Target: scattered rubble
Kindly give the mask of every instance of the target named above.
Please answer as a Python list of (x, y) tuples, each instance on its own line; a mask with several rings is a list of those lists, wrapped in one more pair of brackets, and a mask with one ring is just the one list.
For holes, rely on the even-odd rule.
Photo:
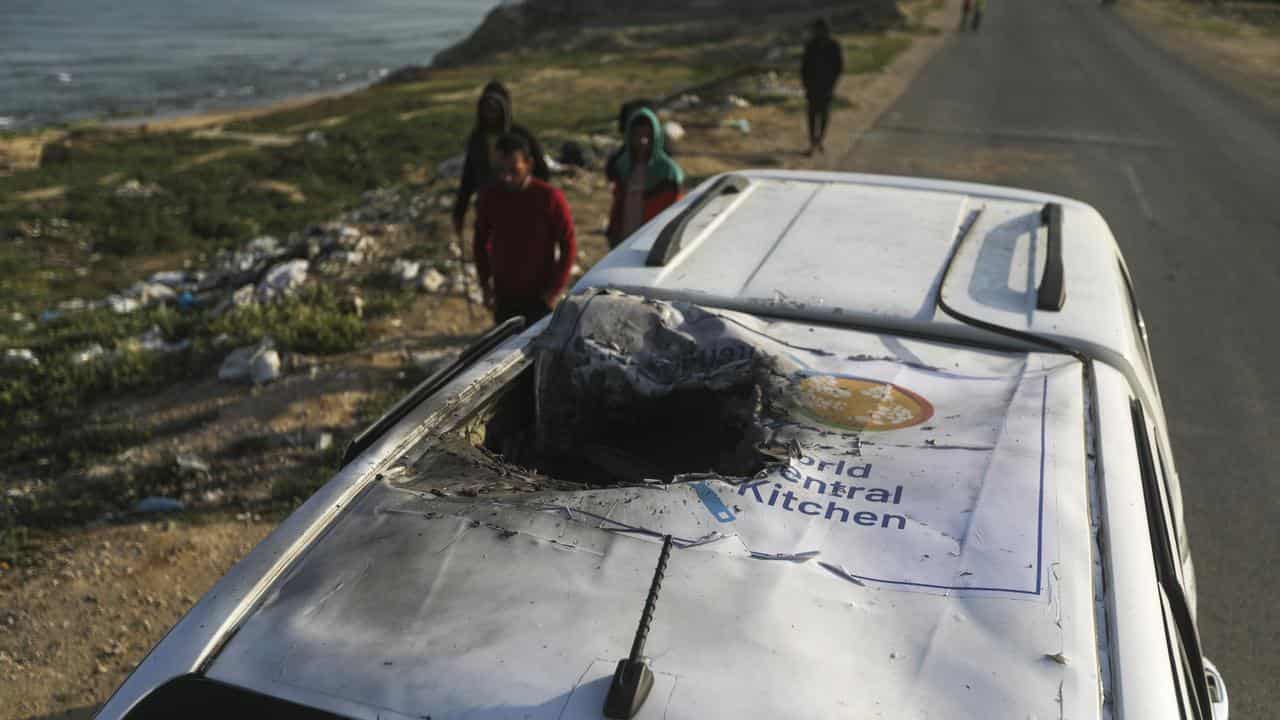
[(282, 366), (280, 354), (275, 349), (269, 349), (252, 356), (250, 366), (250, 379), (254, 385), (263, 385), (277, 380), (282, 374)]
[(731, 94), (726, 97), (725, 102), (726, 107), (742, 109), (751, 107), (751, 103), (746, 99), (734, 94)]
[(418, 286), (420, 290), (430, 293), (435, 293), (439, 292), (445, 287), (448, 282), (446, 276), (433, 267), (423, 271), (419, 277)]
[(281, 373), (280, 357), (275, 348), (275, 341), (268, 336), (256, 345), (241, 347), (234, 350), (225, 358), (218, 372), (218, 379), (227, 382), (246, 382), (252, 384), (262, 384), (277, 379)]
[(303, 285), (306, 281), (310, 262), (304, 259), (296, 259), (279, 264), (268, 270), (256, 287), (255, 295), (257, 300), (264, 303), (272, 301), (290, 294)]
[(164, 192), (163, 188), (153, 183), (144, 183), (136, 179), (129, 179), (115, 188), (114, 195), (119, 198), (132, 199), (148, 199)]
[(151, 275), (147, 282), (154, 284), (158, 284), (167, 286), (171, 288), (178, 288), (188, 284), (188, 274), (184, 271), (159, 271)]
[(679, 142), (686, 136), (686, 132), (683, 126), (678, 122), (672, 120), (663, 124), (663, 132), (666, 138), (674, 142)]
[(94, 343), (80, 351), (73, 353), (70, 358), (71, 363), (75, 365), (81, 365), (93, 362), (108, 354), (102, 344)]
[(113, 312), (117, 314), (129, 314), (141, 309), (142, 303), (137, 299), (119, 295), (110, 295), (105, 300), (106, 306)]
[(402, 288), (406, 288), (414, 286), (418, 281), (418, 277), (421, 270), (421, 263), (414, 261), (401, 258), (397, 258), (391, 265), (390, 272), (393, 277), (398, 280)]
[(313, 449), (317, 452), (324, 452), (332, 448), (334, 443), (334, 438), (332, 433), (328, 432), (322, 432), (317, 435), (313, 444)]
[(14, 367), (38, 367), (40, 362), (31, 349), (24, 348), (10, 348), (5, 350), (3, 357), (5, 366)]
[(191, 341), (187, 339), (171, 342), (167, 341), (162, 330), (154, 325), (140, 336), (129, 341), (128, 344), (135, 349), (148, 352), (171, 353), (184, 350), (191, 346)]

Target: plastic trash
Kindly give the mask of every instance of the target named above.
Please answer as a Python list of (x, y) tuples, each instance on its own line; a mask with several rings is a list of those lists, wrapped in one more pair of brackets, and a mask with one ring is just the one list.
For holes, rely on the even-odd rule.
[(152, 496), (141, 499), (132, 506), (132, 512), (144, 514), (157, 513), (179, 512), (185, 509), (184, 504), (179, 500), (171, 498), (156, 496)]
[(256, 296), (259, 302), (268, 302), (291, 293), (305, 283), (310, 263), (303, 259), (295, 259), (275, 266), (268, 270), (259, 283), (256, 290)]

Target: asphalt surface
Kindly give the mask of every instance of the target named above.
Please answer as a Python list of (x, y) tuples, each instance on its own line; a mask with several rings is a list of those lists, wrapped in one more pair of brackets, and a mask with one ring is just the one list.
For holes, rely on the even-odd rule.
[(1038, 0), (1034, 2), (990, 2), (980, 32), (958, 34), (945, 45), (908, 90), (841, 162), (841, 169), (981, 181), (1059, 193), (1094, 204), (1108, 220), (1129, 263), (1147, 324), (1183, 487), (1187, 523), (1198, 574), (1200, 628), (1206, 652), (1225, 675), (1235, 720), (1277, 717), (1280, 702), (1280, 432), (1280, 342), (1276, 312), (1280, 297), (1280, 119), (1156, 46), (1120, 16), (1090, 0)]

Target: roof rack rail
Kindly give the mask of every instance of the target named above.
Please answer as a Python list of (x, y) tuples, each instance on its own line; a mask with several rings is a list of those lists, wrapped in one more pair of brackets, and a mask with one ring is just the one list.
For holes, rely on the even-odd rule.
[(1061, 204), (1055, 202), (1045, 203), (1040, 216), (1041, 224), (1048, 226), (1047, 253), (1045, 269), (1037, 294), (1036, 306), (1038, 310), (1053, 311), (1061, 311), (1065, 301), (1065, 291), (1062, 256), (1062, 232), (1063, 210)]
[(726, 174), (718, 179), (708, 190), (704, 192), (661, 230), (646, 259), (646, 265), (650, 267), (662, 267), (680, 251), (685, 230), (692, 219), (696, 216), (713, 200), (725, 194), (736, 194), (746, 189), (750, 182), (747, 177), (737, 174)]
[(352, 440), (345, 450), (339, 467), (344, 467), (366, 450), (379, 438), (424, 400), (438, 391), (507, 338), (523, 330), (526, 324), (523, 316), (515, 316), (489, 330), (472, 343), (450, 364), (434, 373), (399, 401), (380, 418)]

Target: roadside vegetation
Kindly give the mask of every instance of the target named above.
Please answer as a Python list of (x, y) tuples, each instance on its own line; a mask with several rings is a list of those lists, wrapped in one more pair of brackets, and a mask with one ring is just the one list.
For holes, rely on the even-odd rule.
[(1201, 66), (1246, 96), (1251, 96), (1275, 112), (1280, 112), (1280, 0), (1223, 0), (1216, 2), (1198, 2), (1191, 0), (1131, 0), (1117, 5), (1118, 9), (1144, 27), (1155, 31), (1154, 38), (1194, 63)]
[[(0, 694), (0, 718), (60, 716), (73, 707), (88, 715), (187, 607), (277, 521), (331, 477), (347, 441), (488, 324), (486, 314), (468, 302), (447, 220), (454, 184), (440, 164), (461, 151), (481, 85), (495, 76), (512, 88), (517, 120), (535, 130), (553, 156), (565, 140), (592, 147), (598, 161), (615, 134), (615, 112), (621, 99), (640, 96), (670, 100), (671, 116), (689, 131), (680, 158), (692, 182), (733, 167), (786, 165), (801, 160), (803, 98), (795, 81), (804, 17), (750, 27), (637, 27), (587, 34), (449, 70), (413, 69), (364, 92), (202, 123), (190, 120), (130, 128), (85, 124), (24, 135), (0, 134), (0, 410), (0, 630), (0, 670), (22, 680)], [(241, 281), (119, 312), (101, 302), (160, 272), (200, 273), (265, 237), (278, 238), (283, 252), (272, 264), (306, 257), (312, 265), (305, 283), (279, 299), (227, 305)], [(898, 71), (885, 72), (917, 38), (939, 32), (924, 22), (945, 0), (901, 2), (907, 22), (893, 32), (841, 34), (850, 79), (837, 109), (866, 108)], [(598, 226), (610, 198), (598, 167), (556, 177), (576, 214), (583, 271), (606, 252)], [(262, 386), (219, 382), (219, 369), (233, 349), (253, 346), (270, 337), (281, 354), (281, 379)], [(415, 263), (448, 279), (438, 292), (406, 285), (396, 264)], [(345, 229), (356, 233), (342, 263), (309, 245)], [(162, 513), (137, 510), (151, 498), (181, 504)], [(702, 98), (679, 111), (682, 94)]]
[[(447, 271), (452, 267), (445, 221), (453, 184), (438, 177), (437, 165), (458, 153), (473, 120), (476, 92), (488, 79), (499, 77), (514, 89), (516, 119), (536, 130), (552, 154), (563, 141), (613, 135), (617, 103), (627, 97), (667, 98), (734, 73), (748, 79), (795, 71), (803, 23), (788, 31), (723, 32), (708, 38), (704, 28), (634, 28), (593, 38), (583, 46), (522, 52), (473, 66), (406, 73), (397, 82), (208, 128), (122, 127), (86, 124), (41, 134), (46, 141), (35, 165), (0, 177), (0, 352), (28, 352), (35, 362), (6, 361), (0, 379), (0, 481), (9, 491), (0, 510), (0, 562), (17, 562), (32, 533), (122, 513), (143, 496), (176, 494), (185, 481), (170, 457), (143, 463), (118, 462), (134, 448), (197, 427), (201, 416), (165, 424), (115, 412), (121, 403), (212, 376), (229, 350), (271, 338), (282, 352), (301, 357), (344, 357), (397, 332), (399, 319), (419, 305), (384, 268), (311, 278), (297, 293), (275, 302), (218, 308), (215, 303), (161, 303), (122, 313), (92, 303), (158, 271), (199, 268), (263, 235), (297, 240), (308, 228), (344, 216), (374, 193), (394, 192), (403, 204), (420, 197), (427, 205), (397, 252)], [(287, 452), (301, 468), (266, 480), (265, 500), (289, 503), (301, 499), (331, 473), (342, 438), (321, 450), (252, 437), (240, 439), (228, 458)], [(911, 43), (919, 6), (935, 7), (937, 0), (910, 4), (908, 32), (843, 35), (848, 74), (880, 72)], [(349, 428), (373, 418), (421, 373), (403, 368), (361, 405)], [(800, 109), (802, 98), (759, 91), (759, 82), (736, 85), (750, 103)], [(0, 135), (0, 150), (24, 138)], [(173, 347), (158, 353), (139, 338)], [(361, 293), (361, 306), (349, 302), (352, 287)], [(107, 358), (86, 362), (87, 348)], [(105, 462), (113, 471), (85, 474)]]

